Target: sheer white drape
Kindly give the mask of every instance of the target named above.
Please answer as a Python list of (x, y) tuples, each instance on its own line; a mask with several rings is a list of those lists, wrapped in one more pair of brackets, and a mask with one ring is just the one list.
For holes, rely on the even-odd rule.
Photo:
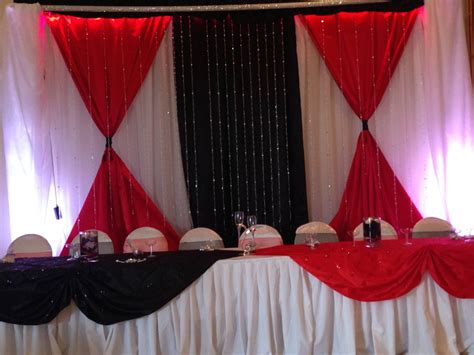
[[(7, 7), (5, 21), (7, 43), (3, 50), (5, 65), (3, 71), (6, 77), (2, 87), (4, 100), (1, 111), (6, 179), (5, 194), (1, 195), (0, 203), (8, 202), (8, 212), (11, 226), (1, 225), (1, 233), (7, 238), (13, 239), (23, 233), (32, 232), (43, 234), (51, 242), (54, 252), (60, 250), (81, 208), (95, 176), (104, 151), (105, 139), (94, 124), (87, 111), (46, 23), (41, 19), (41, 8), (37, 5), (14, 4)], [(171, 26), (160, 48), (152, 68), (114, 139), (114, 146), (145, 190), (180, 234), (192, 226), (180, 155), (172, 64)], [(52, 212), (57, 200), (62, 211), (63, 219), (56, 221)]]
[(402, 353), (423, 354), (450, 354), (471, 353), (474, 349), (474, 300), (454, 298), (445, 292), (427, 274), (420, 285), (405, 295), (396, 299), (379, 302), (361, 302), (342, 296), (302, 269), (288, 257), (252, 257), (219, 261), (182, 293), (156, 312), (144, 317), (107, 326), (93, 323), (72, 304), (48, 324), (36, 326), (23, 326), (0, 323), (0, 353), (5, 354), (234, 354), (396, 354)]
[[(426, 216), (436, 216), (450, 220), (456, 226), (466, 226), (473, 222), (466, 204), (474, 199), (474, 188), (471, 182), (474, 177), (474, 152), (472, 143), (474, 135), (472, 111), (472, 94), (461, 3), (448, 0), (427, 0), (382, 100), (369, 124), (370, 129), (397, 176), (422, 214)], [(355, 147), (355, 138), (361, 130), (361, 124), (343, 97), (302, 24), (296, 19), (297, 43), (306, 163), (308, 205), (310, 219), (329, 222), (335, 214), (339, 206)]]

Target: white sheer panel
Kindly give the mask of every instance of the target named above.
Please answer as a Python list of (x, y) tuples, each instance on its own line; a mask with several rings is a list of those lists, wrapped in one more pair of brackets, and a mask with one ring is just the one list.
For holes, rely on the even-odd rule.
[[(0, 200), (0, 204), (9, 204), (2, 213), (5, 223), (1, 223), (2, 235), (15, 237), (27, 233), (36, 233), (46, 236), (53, 248), (53, 253), (57, 254), (77, 217), (97, 172), (104, 151), (105, 141), (89, 115), (47, 25), (41, 18), (39, 5), (12, 4), (7, 8), (5, 22), (7, 44), (4, 48), (5, 70), (6, 79), (2, 87), (5, 99), (0, 111), (2, 119), (5, 165), (0, 165), (0, 175), (3, 170), (7, 174), (6, 185), (0, 185), (6, 192)], [(176, 110), (172, 62), (171, 31), (168, 31), (152, 68), (131, 109), (114, 141), (114, 146), (147, 192), (179, 233), (192, 227), (182, 168)], [(55, 221), (53, 208), (56, 204), (56, 198), (64, 219)], [(0, 243), (0, 254), (5, 250), (10, 240), (6, 241), (2, 251), (3, 239)]]
[[(468, 162), (474, 161), (473, 139), (474, 131), (471, 107), (472, 94), (461, 3), (448, 0), (432, 0), (426, 1), (385, 94), (369, 125), (383, 152), (406, 190), (423, 215), (448, 219), (456, 226), (473, 224), (466, 204), (474, 199), (474, 188), (471, 182), (474, 177), (474, 166)], [(304, 27), (297, 21), (296, 26), (302, 111), (305, 141), (306, 169), (308, 176), (309, 215), (311, 220), (330, 221), (337, 211), (355, 146), (354, 136), (360, 132), (360, 123), (341, 94)], [(333, 157), (333, 144), (340, 148), (344, 141), (346, 145), (345, 152), (340, 151)], [(327, 115), (336, 110), (339, 114)], [(333, 138), (329, 143), (325, 136)], [(315, 144), (311, 149), (309, 143)]]
[(172, 23), (170, 23), (159, 49), (153, 65), (150, 72), (139, 91), (114, 139), (114, 147), (145, 190), (158, 206), (180, 235), (192, 228), (192, 223), (182, 165), (177, 115), (173, 63)]
[(335, 292), (306, 272), (288, 257), (250, 258), (219, 261), (194, 283), (160, 310), (148, 316), (108, 326), (99, 325), (91, 321), (73, 305), (64, 310), (57, 318), (48, 324), (37, 326), (22, 326), (0, 323), (0, 353), (73, 354), (259, 354), (267, 353), (284, 354), (345, 354), (364, 353), (387, 354), (404, 353), (427, 354), (455, 354), (474, 351), (474, 299), (454, 299), (436, 285), (428, 275), (419, 286), (404, 296), (393, 300), (366, 303), (352, 300)]
[(362, 126), (360, 121), (351, 109), (341, 91), (333, 79), (303, 24), (295, 17), (300, 90), (306, 178), (309, 220), (316, 220), (328, 223), (332, 220), (340, 204), (349, 170), (355, 150), (358, 135)]
[[(5, 19), (5, 8), (11, 1), (0, 0), (0, 33), (5, 34), (1, 37), (0, 44), (0, 83), (6, 81), (6, 48), (8, 47), (8, 43), (6, 40), (6, 34), (7, 28)], [(8, 196), (7, 179), (7, 173), (6, 158), (4, 146), (3, 124), (0, 124), (0, 196)], [(0, 198), (0, 211), (4, 211), (0, 215), (0, 235), (9, 236), (11, 232), (10, 229), (10, 217), (8, 203), (8, 198)], [(8, 237), (0, 238), (0, 255), (2, 255), (7, 249), (11, 239)], [(0, 120), (3, 122), (6, 113), (0, 111)], [(5, 92), (1, 86), (0, 89), (0, 95), (5, 98)], [(2, 106), (6, 101), (2, 100), (1, 102)]]
[(52, 181), (52, 171), (49, 126), (50, 122), (45, 115), (43, 103), (47, 93), (44, 77), (44, 48), (46, 44), (44, 32), (39, 24), (39, 6), (32, 5), (28, 6), (20, 6), (14, 11), (12, 7), (7, 7), (5, 17), (5, 30), (3, 34), (3, 71), (5, 76), (2, 87), (2, 121), (6, 179), (4, 188), (6, 192), (2, 197), (3, 204), (7, 201), (8, 207), (1, 213), (10, 217), (10, 230), (2, 231), (2, 237), (14, 239), (22, 234), (33, 233), (47, 235), (57, 227), (49, 200), (50, 189)]

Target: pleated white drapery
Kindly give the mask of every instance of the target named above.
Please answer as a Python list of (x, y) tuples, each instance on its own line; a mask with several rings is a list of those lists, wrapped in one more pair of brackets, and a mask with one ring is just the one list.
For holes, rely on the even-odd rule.
[[(472, 92), (462, 12), (462, 2), (446, 0), (427, 0), (419, 16), (383, 98), (369, 123), (369, 127), (392, 168), (413, 201), (424, 216), (437, 216), (449, 220), (457, 227), (472, 226), (472, 217), (467, 207), (474, 198), (474, 167), (470, 162), (474, 161), (474, 120), (472, 114)], [(303, 125), (308, 204), (310, 220), (331, 221), (339, 207), (354, 152), (356, 139), (361, 129), (361, 123), (353, 112), (331, 76), (314, 44), (300, 21), (296, 18), (297, 45)]]
[(303, 354), (346, 354), (363, 353), (386, 354), (410, 353), (417, 354), (456, 354), (474, 351), (474, 300), (452, 298), (427, 275), (420, 285), (403, 297), (381, 302), (365, 302), (355, 301), (338, 294), (302, 269), (288, 257), (248, 257), (219, 261), (182, 293), (158, 311), (148, 316), (107, 326), (96, 324), (83, 315), (73, 304), (61, 312), (56, 319), (48, 324), (36, 326), (23, 326), (0, 323), (0, 353), (49, 354)]
[[(98, 168), (105, 144), (104, 138), (96, 128), (87, 111), (47, 25), (42, 18), (40, 5), (13, 4), (7, 7), (4, 24), (6, 42), (2, 51), (5, 65), (2, 69), (6, 76), (3, 87), (1, 115), (2, 120), (5, 164), (0, 168), (5, 169), (6, 177), (0, 185), (6, 192), (0, 202), (8, 201), (10, 227), (6, 224), (1, 224), (1, 235), (11, 235), (13, 239), (24, 233), (34, 232), (44, 235), (51, 243), (55, 252), (59, 252), (80, 211)], [(180, 235), (192, 227), (181, 159), (177, 120), (173, 68), (172, 28), (170, 25), (150, 71), (146, 78), (114, 139), (113, 145), (138, 181)], [(57, 222), (53, 212), (56, 201), (61, 209), (63, 218)]]

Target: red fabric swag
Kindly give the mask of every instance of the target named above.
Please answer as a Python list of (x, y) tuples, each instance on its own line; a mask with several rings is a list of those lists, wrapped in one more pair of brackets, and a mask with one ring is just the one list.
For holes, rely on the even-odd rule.
[(417, 17), (419, 8), (408, 12), (369, 12), (347, 13), (343, 12), (331, 15), (315, 15), (301, 16), (302, 20), (332, 75), (355, 113), (362, 119), (366, 120), (370, 119), (381, 100), (391, 77), (399, 60)]
[(260, 255), (285, 255), (289, 256), (304, 269), (313, 275), (332, 289), (349, 298), (361, 301), (382, 301), (396, 298), (404, 295), (420, 284), (424, 273), (429, 272), (436, 283), (450, 295), (460, 298), (474, 298), (474, 284), (470, 281), (474, 280), (474, 243), (466, 243), (461, 240), (452, 240), (448, 238), (413, 239), (413, 245), (404, 247), (403, 240), (383, 240), (378, 248), (366, 248), (364, 242), (357, 242), (354, 248), (350, 242), (321, 244), (313, 250), (304, 245), (286, 246), (280, 246), (255, 251)]
[[(150, 226), (158, 229), (165, 235), (170, 250), (177, 250), (179, 237), (160, 211), (149, 198), (143, 189), (133, 176), (124, 163), (111, 147), (104, 152), (102, 163), (82, 209), (68, 238), (69, 243), (81, 230), (98, 229), (108, 234), (112, 239), (115, 251), (122, 251), (125, 240), (128, 234), (137, 228), (144, 226)], [(60, 255), (67, 255), (68, 250), (64, 247)]]
[(150, 68), (171, 17), (125, 18), (80, 18), (72, 16), (49, 14), (46, 18), (69, 70), (85, 104), (96, 124), (104, 136), (113, 136), (120, 124)]
[(350, 240), (349, 232), (362, 222), (362, 218), (371, 216), (380, 217), (390, 223), (399, 232), (401, 228), (412, 227), (422, 217), (392, 170), (375, 140), (369, 131), (362, 131), (359, 136), (355, 153), (350, 170), (346, 186), (338, 212), (330, 224), (337, 232), (340, 240)]

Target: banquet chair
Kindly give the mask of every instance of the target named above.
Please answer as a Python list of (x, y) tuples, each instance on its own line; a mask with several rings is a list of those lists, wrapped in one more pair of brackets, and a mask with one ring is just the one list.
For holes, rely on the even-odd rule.
[[(397, 239), (398, 237), (397, 233), (394, 227), (389, 223), (383, 220), (381, 220), (381, 240)], [(363, 223), (360, 223), (354, 230), (354, 239), (357, 240), (363, 240)]]
[[(98, 234), (98, 242), (99, 254), (112, 254), (114, 253), (114, 249), (112, 241), (110, 237), (104, 232), (100, 230), (97, 230)], [(80, 242), (80, 234), (78, 233), (73, 239), (71, 243), (72, 244), (79, 244)]]
[[(263, 224), (256, 224), (255, 227), (255, 232), (254, 234), (256, 246), (255, 248), (258, 249), (275, 246), (283, 245), (283, 241), (281, 236), (278, 231), (274, 228), (270, 226)], [(251, 237), (251, 233), (247, 228), (241, 235), (239, 239), (239, 247), (244, 248), (246, 244)]]
[(429, 238), (436, 237), (451, 236), (454, 232), (453, 226), (448, 221), (435, 217), (425, 217), (418, 221), (413, 228), (412, 235), (413, 238)]
[(127, 237), (124, 244), (123, 249), (123, 253), (130, 253), (134, 250), (139, 250), (143, 252), (147, 252), (150, 251), (150, 247), (152, 247), (154, 251), (168, 251), (168, 243), (163, 233), (159, 230), (155, 228), (151, 227), (140, 227), (131, 232)]
[(179, 250), (198, 250), (207, 245), (213, 248), (224, 248), (224, 244), (222, 239), (218, 233), (213, 230), (209, 228), (202, 227), (198, 227), (190, 230), (185, 233), (180, 240), (179, 245)]
[(337, 232), (329, 225), (323, 222), (313, 221), (302, 225), (297, 228), (295, 237), (294, 244), (304, 244), (307, 234), (315, 234), (315, 239), (322, 243), (333, 242), (337, 242), (338, 240)]
[(43, 257), (52, 257), (52, 249), (48, 241), (43, 237), (37, 234), (25, 234), (12, 241), (8, 248), (8, 254), (13, 254), (15, 258)]

